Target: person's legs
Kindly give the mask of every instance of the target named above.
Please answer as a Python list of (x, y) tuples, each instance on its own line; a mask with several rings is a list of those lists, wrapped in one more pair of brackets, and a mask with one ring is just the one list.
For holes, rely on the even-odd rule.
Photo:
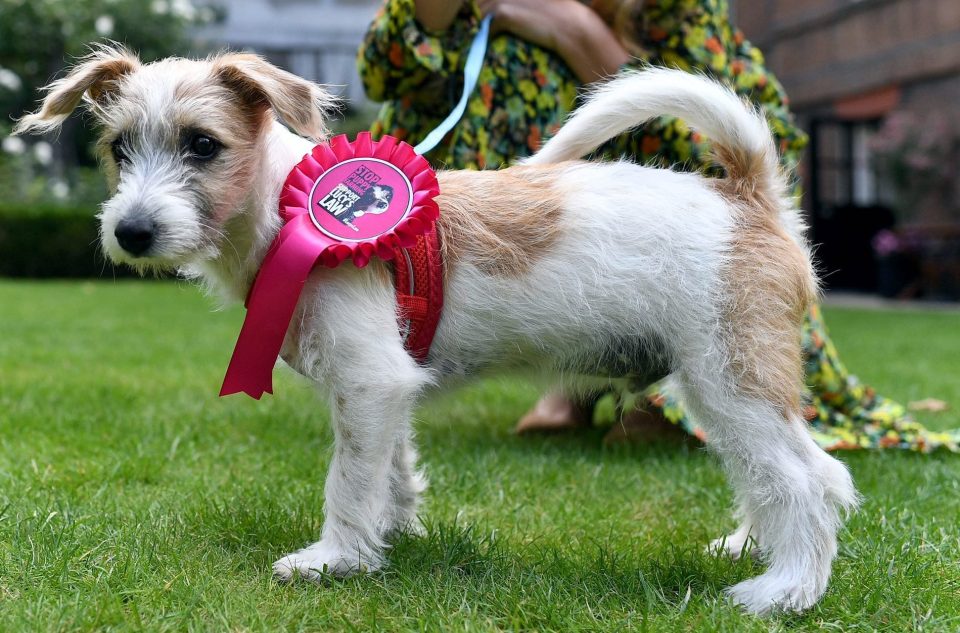
[[(666, 439), (674, 439), (693, 434), (691, 430), (684, 427), (682, 423), (686, 421), (681, 409), (674, 401), (654, 390), (645, 398), (642, 404), (631, 410), (618, 410), (618, 417), (604, 438), (604, 443), (642, 442)], [(605, 393), (595, 393), (570, 397), (559, 391), (553, 391), (544, 396), (520, 420), (514, 429), (517, 434), (553, 433), (578, 430), (593, 426), (594, 406)], [(671, 404), (669, 408), (664, 406), (668, 400)]]

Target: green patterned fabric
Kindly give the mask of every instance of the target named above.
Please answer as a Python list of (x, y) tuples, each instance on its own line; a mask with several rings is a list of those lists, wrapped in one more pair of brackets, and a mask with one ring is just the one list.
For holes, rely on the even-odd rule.
[[(462, 169), (497, 169), (535, 152), (576, 106), (584, 90), (560, 56), (506, 33), (492, 37), (477, 88), (461, 121), (427, 157), (435, 166)], [(387, 0), (373, 20), (358, 53), (358, 68), (368, 97), (384, 104), (371, 128), (375, 138), (388, 133), (415, 145), (447, 115), (462, 91), (462, 69), (466, 52), (479, 26), (480, 14), (475, 2), (465, 2), (450, 28), (442, 32), (428, 32), (416, 22), (414, 0)], [(808, 137), (795, 126), (783, 87), (766, 68), (762, 53), (729, 24), (727, 0), (648, 0), (636, 22), (637, 57), (625, 66), (625, 71), (650, 65), (673, 67), (714, 76), (763, 109), (777, 141), (783, 164), (793, 174)], [(808, 399), (807, 416), (818, 444), (828, 449), (897, 447), (926, 451), (942, 446), (957, 451), (960, 434), (931, 433), (909, 418), (903, 406), (880, 396), (847, 372), (829, 338), (817, 307), (808, 314), (803, 327)], [(629, 158), (639, 163), (718, 175), (721, 171), (707, 160), (709, 143), (678, 119), (664, 117), (610, 141), (595, 154), (597, 159)], [(663, 386), (655, 385), (645, 396), (668, 419), (703, 439), (703, 433), (686, 418), (682, 407)]]

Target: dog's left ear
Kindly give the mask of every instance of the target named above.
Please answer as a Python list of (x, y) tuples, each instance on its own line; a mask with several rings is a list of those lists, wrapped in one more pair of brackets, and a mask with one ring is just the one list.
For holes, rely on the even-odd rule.
[(257, 55), (235, 53), (222, 55), (214, 60), (214, 71), (217, 77), (240, 96), (245, 102), (255, 106), (269, 106), (297, 133), (315, 140), (324, 140), (329, 133), (326, 123), (328, 114), (335, 109), (338, 99), (316, 84), (276, 67)]

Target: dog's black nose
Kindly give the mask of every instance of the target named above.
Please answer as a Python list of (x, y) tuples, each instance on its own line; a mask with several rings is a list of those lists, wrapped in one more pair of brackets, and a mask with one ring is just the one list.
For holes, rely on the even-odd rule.
[(140, 216), (134, 216), (120, 221), (116, 227), (114, 233), (121, 247), (129, 253), (135, 256), (141, 255), (149, 249), (155, 240), (156, 226), (152, 219)]

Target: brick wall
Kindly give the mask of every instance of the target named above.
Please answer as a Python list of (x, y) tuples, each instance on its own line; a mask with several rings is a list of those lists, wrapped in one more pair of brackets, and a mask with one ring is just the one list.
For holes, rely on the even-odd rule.
[[(883, 223), (883, 208), (893, 206), (894, 198), (880, 193), (886, 181), (877, 174), (870, 186), (864, 184), (862, 164), (870, 165), (869, 150), (855, 150), (852, 139), (868, 137), (873, 125), (892, 111), (907, 110), (925, 116), (947, 116), (960, 130), (960, 0), (730, 0), (735, 22), (765, 54), (768, 65), (786, 87), (799, 124), (814, 136), (801, 168), (805, 187), (804, 207), (808, 213), (822, 268), (831, 272), (826, 282), (831, 286), (870, 290), (878, 276), (870, 240)], [(904, 222), (953, 231), (960, 216), (960, 178), (916, 203)], [(945, 296), (938, 284), (924, 278), (907, 286), (930, 296)], [(919, 249), (923, 270), (944, 258), (940, 251)], [(854, 191), (878, 192), (875, 197), (850, 195)], [(947, 159), (954, 168), (960, 162), (956, 156)], [(952, 261), (960, 268), (956, 253)]]
[(960, 0), (733, 0), (737, 23), (766, 54), (768, 63), (786, 87), (796, 108), (802, 110), (891, 85), (906, 85), (952, 75), (960, 75)]

